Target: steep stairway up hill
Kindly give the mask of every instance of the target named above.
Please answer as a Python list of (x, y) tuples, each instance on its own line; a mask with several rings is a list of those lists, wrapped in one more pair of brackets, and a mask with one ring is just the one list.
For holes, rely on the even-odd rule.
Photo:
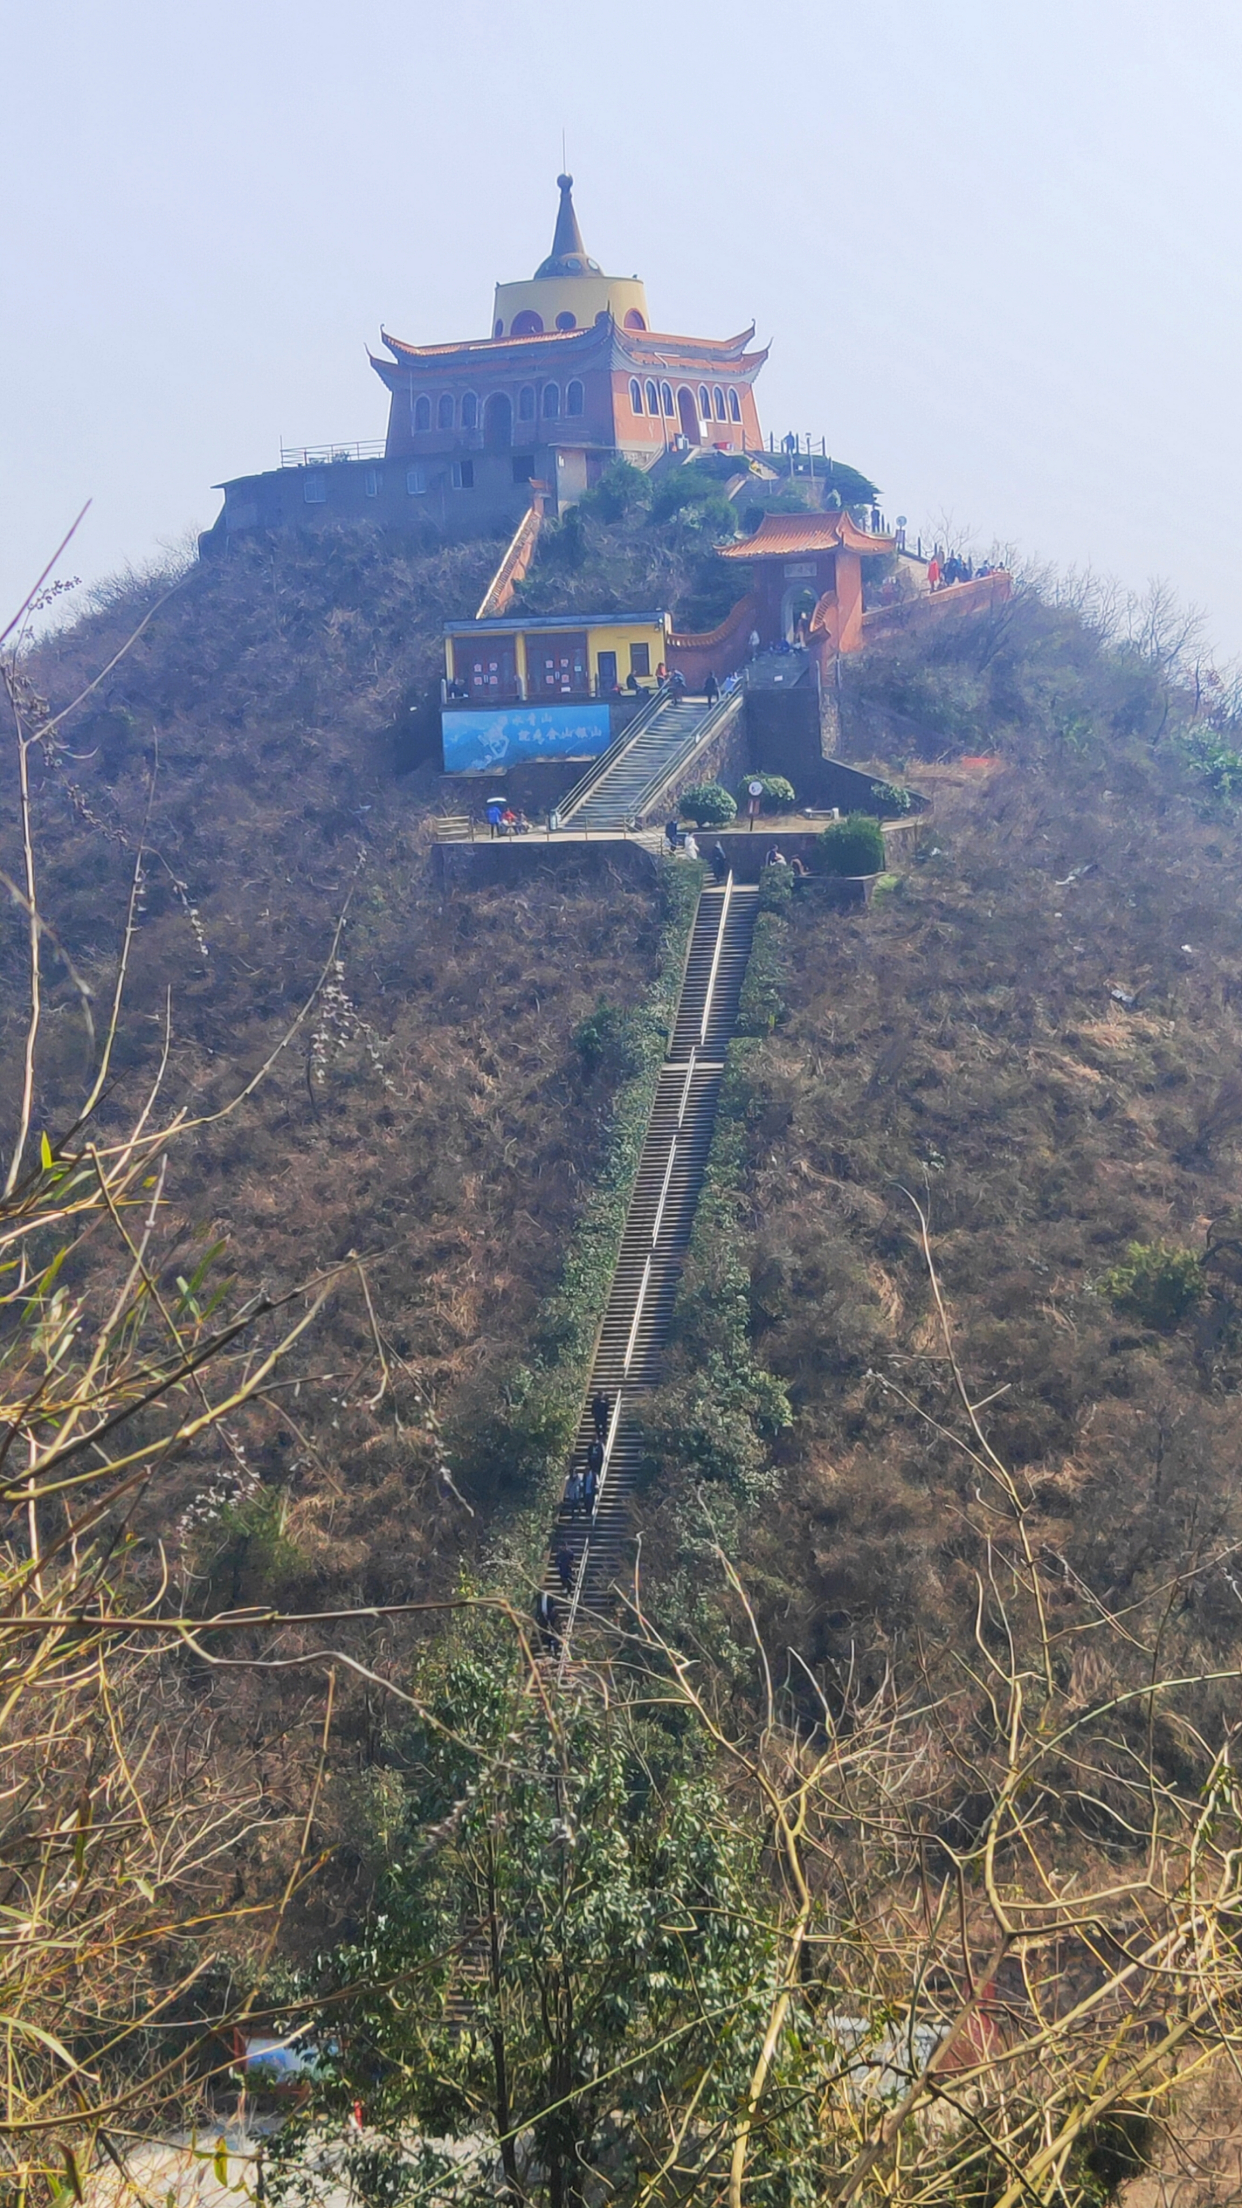
[(709, 704), (706, 700), (663, 695), (634, 721), (620, 739), (569, 794), (559, 810), (563, 827), (599, 833), (623, 831), (630, 819), (642, 816), (655, 802), (677, 768), (685, 764), (699, 744), (717, 732), (727, 718), (743, 708), (740, 692)]
[[(638, 1406), (661, 1379), (663, 1353), (706, 1165), (723, 1073), (723, 1055), (734, 1029), (757, 910), (757, 889), (729, 881), (724, 888), (706, 888), (700, 896), (669, 1047), (649, 1119), (618, 1259), (592, 1363), (587, 1397), (571, 1457), (569, 1473), (584, 1474), (594, 1433), (591, 1403), (600, 1392), (610, 1399), (604, 1463), (594, 1515), (561, 1503), (553, 1533), (545, 1587), (557, 1600), (564, 1662), (580, 1616), (603, 1610), (624, 1574), (630, 1503), (641, 1458)], [(564, 1590), (556, 1559), (567, 1550), (571, 1561), (570, 1587)]]

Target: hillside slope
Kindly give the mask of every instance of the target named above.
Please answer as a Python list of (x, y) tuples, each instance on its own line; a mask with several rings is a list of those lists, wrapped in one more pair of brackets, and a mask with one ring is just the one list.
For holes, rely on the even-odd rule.
[[(741, 1088), (745, 1138), (738, 1199), (752, 1351), (788, 1391), (794, 1422), (768, 1449), (767, 1498), (736, 1522), (772, 1634), (832, 1669), (936, 1663), (972, 1639), (987, 1512), (979, 1506), (979, 1468), (929, 1422), (952, 1422), (952, 1391), (912, 1199), (926, 1209), (933, 1253), (971, 1389), (987, 1401), (987, 1433), (1032, 1500), (1039, 1540), (1106, 1602), (1121, 1608), (1168, 1593), (1170, 1638), (1190, 1658), (1212, 1662), (1236, 1646), (1242, 1616), (1232, 1560), (1242, 1534), (1236, 1447), (1238, 1388), (1242, 1382), (1238, 1148), (1242, 1146), (1242, 841), (1226, 781), (1235, 754), (1227, 712), (1208, 725), (1190, 684), (1158, 665), (1154, 654), (1095, 634), (1080, 615), (1024, 593), (1001, 615), (916, 639), (848, 670), (845, 724), (858, 753), (901, 730), (910, 772), (935, 799), (913, 864), (865, 913), (828, 912), (812, 895), (794, 899), (778, 924), (781, 1014), (770, 1040), (751, 1046)], [(673, 1571), (746, 1453), (726, 1436), (717, 1448), (708, 1434), (698, 1375), (706, 1332), (702, 1299), (719, 1293), (705, 1249), (691, 1271), (682, 1330), (658, 1435), (667, 1460), (681, 1460), (651, 1497), (652, 1553)], [(1185, 1307), (1144, 1303), (1144, 1263)]]
[[(345, 1280), (295, 1369), (308, 1381), (296, 1405), (280, 1396), (248, 1437), (251, 1464), (291, 1502), (279, 1592), (305, 1600), (406, 1599), (453, 1573), (484, 1536), (496, 1500), (514, 1501), (501, 1463), (474, 1498), (475, 1520), (431, 1484), (441, 1431), (470, 1424), (519, 1354), (595, 1171), (614, 1075), (574, 1047), (575, 1030), (602, 998), (622, 1008), (638, 1002), (653, 970), (660, 920), (655, 900), (617, 882), (608, 896), (568, 879), (444, 901), (430, 878), (426, 818), (434, 784), (423, 771), (397, 776), (404, 712), (437, 667), (442, 619), (475, 602), (497, 554), (488, 543), (429, 553), (346, 532), (207, 562), (189, 571), (106, 682), (65, 724), (66, 751), (37, 777), (35, 822), (48, 922), (102, 999), (110, 984), (154, 767), (141, 917), (109, 1114), (124, 1116), (157, 1062), (166, 1003), (172, 1032), (164, 1096), (199, 1113), (220, 1108), (263, 1063), (313, 991), (348, 907), (330, 987), (243, 1113), (181, 1145), (170, 1193), (191, 1255), (224, 1239), (214, 1275), (236, 1277), (238, 1295), (288, 1283), (358, 1251), (392, 1361), (401, 1418), (365, 1407), (376, 1386), (375, 1349), (360, 1278)], [(167, 585), (133, 579), (36, 653), (31, 672), (58, 710), (106, 664)], [(54, 1129), (70, 1115), (84, 1060), (67, 977), (53, 960), (54, 1002), (36, 1126)], [(25, 1016), (22, 932), (10, 926), (0, 951), (0, 1049), (12, 1098)], [(235, 1541), (220, 1567), (225, 1598), (272, 1594), (252, 1541), (239, 1577)], [(4, 757), (5, 847), (17, 850), (11, 753)], [(162, 1497), (165, 1531), (185, 1501), (179, 1490)], [(197, 1562), (211, 1564), (210, 1529)]]

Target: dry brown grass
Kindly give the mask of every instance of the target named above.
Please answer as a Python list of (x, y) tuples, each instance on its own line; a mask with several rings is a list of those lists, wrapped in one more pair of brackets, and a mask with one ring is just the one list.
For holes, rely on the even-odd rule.
[(962, 1479), (926, 1436), (893, 1412), (868, 1376), (874, 1369), (933, 1399), (943, 1377), (903, 1184), (928, 1201), (938, 1257), (979, 1394), (1001, 1391), (989, 1414), (998, 1445), (1037, 1499), (1043, 1541), (1117, 1603), (1180, 1574), (1177, 1630), (1206, 1649), (1232, 1643), (1242, 1622), (1229, 1557), (1242, 1532), (1235, 1476), (1238, 1351), (1229, 1289), (1168, 1337), (1120, 1320), (1094, 1286), (1132, 1238), (1204, 1250), (1207, 1229), (1236, 1202), (1235, 1066), (1242, 1054), (1236, 829), (1197, 822), (1176, 799), (1154, 816), (1145, 802), (1066, 789), (1017, 766), (979, 785), (939, 786), (935, 821), (899, 893), (854, 921), (801, 908), (792, 931), (791, 1017), (770, 1052), (768, 1131), (754, 1165), (754, 1283), (760, 1350), (791, 1387), (800, 1417), (787, 1446), (787, 1487), (757, 1545), (789, 1600), (789, 1638), (826, 1656), (862, 1639), (880, 1648), (959, 1636), (970, 1593)]

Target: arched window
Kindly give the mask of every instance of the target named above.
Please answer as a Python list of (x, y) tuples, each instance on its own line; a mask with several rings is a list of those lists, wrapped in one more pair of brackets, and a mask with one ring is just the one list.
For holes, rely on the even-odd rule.
[(729, 391), (729, 409), (730, 419), (736, 423), (740, 423), (742, 418), (738, 391), (732, 386)]
[(499, 319), (495, 322), (494, 331), (494, 338), (499, 339), (504, 335), (504, 325), (503, 320)]
[(574, 379), (569, 382), (566, 391), (566, 415), (579, 418), (584, 412), (584, 387), (580, 380)]
[(624, 316), (624, 327), (629, 330), (640, 331), (645, 330), (647, 326), (643, 315), (638, 309), (630, 308)]
[(437, 412), (437, 427), (442, 430), (452, 428), (454, 420), (454, 400), (451, 393), (445, 393), (440, 396)]
[(520, 389), (518, 404), (518, 419), (524, 421), (534, 421), (536, 417), (536, 394), (533, 386), (525, 386)]
[(484, 411), (483, 428), (485, 445), (492, 448), (507, 448), (512, 442), (512, 405), (507, 393), (499, 392), (489, 396)]
[(430, 432), (432, 422), (430, 397), (424, 394), (417, 397), (414, 406), (414, 431), (419, 432)]
[(477, 396), (473, 393), (468, 393), (463, 396), (461, 407), (461, 424), (464, 430), (474, 430), (478, 425), (479, 410)]
[(566, 310), (556, 315), (556, 326), (558, 330), (567, 331), (572, 330), (577, 327), (576, 315)]
[(556, 384), (550, 383), (544, 386), (542, 398), (542, 412), (545, 419), (556, 419), (560, 413), (560, 393), (559, 388)]
[(710, 397), (706, 386), (700, 386), (698, 393), (698, 404), (700, 418), (705, 421), (710, 420), (711, 412)]
[(658, 415), (660, 410), (658, 392), (654, 380), (648, 379), (645, 386), (647, 410), (651, 415)]
[(675, 410), (672, 389), (670, 383), (664, 382), (661, 386), (661, 397), (663, 413), (668, 417), (673, 417)]
[(714, 391), (715, 419), (720, 422), (725, 422), (726, 416), (724, 392), (720, 386), (715, 386)]
[(511, 335), (516, 337), (529, 335), (542, 334), (544, 326), (542, 318), (536, 311), (528, 309), (521, 312), (515, 317), (511, 326)]
[(629, 384), (630, 401), (632, 412), (636, 415), (641, 415), (644, 410), (641, 386), (637, 378), (631, 378)]

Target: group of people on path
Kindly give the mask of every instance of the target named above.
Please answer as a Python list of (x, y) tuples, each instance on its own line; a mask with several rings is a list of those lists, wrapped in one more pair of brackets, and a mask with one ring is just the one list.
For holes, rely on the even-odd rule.
[(531, 824), (524, 812), (519, 808), (515, 811), (503, 797), (493, 797), (488, 799), (486, 806), (486, 815), (491, 837), (520, 835), (529, 833)]
[(927, 577), (930, 590), (934, 592), (964, 582), (984, 578), (993, 572), (991, 564), (985, 561), (976, 568), (971, 558), (952, 553), (942, 562), (937, 551), (928, 562)]
[(670, 856), (680, 851), (689, 858), (696, 859), (700, 856), (697, 840), (692, 831), (683, 827), (676, 817), (671, 817), (666, 823), (665, 836)]
[(598, 1501), (600, 1481), (603, 1474), (608, 1430), (612, 1409), (611, 1400), (605, 1391), (599, 1389), (592, 1399), (591, 1410), (593, 1431), (584, 1467), (572, 1466), (567, 1479), (564, 1494), (564, 1504), (572, 1522), (582, 1512), (589, 1523), (593, 1521)]
[[(596, 1513), (613, 1409), (612, 1399), (600, 1388), (591, 1401), (592, 1434), (584, 1468), (573, 1467), (567, 1477), (563, 1502), (572, 1526), (583, 1512), (589, 1529)], [(556, 1598), (543, 1588), (535, 1595), (534, 1618), (544, 1652), (552, 1657), (559, 1654), (562, 1643), (561, 1619)], [(579, 1558), (568, 1538), (562, 1537), (553, 1560), (564, 1598), (571, 1597)]]

